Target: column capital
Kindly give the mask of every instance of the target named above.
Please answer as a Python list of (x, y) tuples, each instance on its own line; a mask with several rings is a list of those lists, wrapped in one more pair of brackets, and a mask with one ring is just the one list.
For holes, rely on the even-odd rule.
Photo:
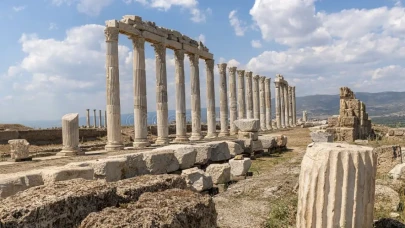
[(192, 66), (198, 66), (199, 62), (199, 55), (195, 54), (187, 54), (187, 55), (189, 59), (191, 67)]
[(247, 71), (246, 70), (245, 75), (247, 78), (251, 78), (253, 74), (253, 72), (251, 71)]
[(280, 86), (280, 82), (278, 81), (274, 81), (276, 89), (277, 88), (281, 87)]
[(260, 76), (258, 75), (256, 75), (252, 78), (255, 80), (259, 80)]
[(237, 73), (239, 77), (244, 77), (245, 73), (245, 70), (237, 70)]
[(165, 56), (166, 52), (166, 47), (164, 43), (154, 43), (156, 44), (151, 44), (151, 45), (154, 49), (156, 59), (158, 59), (161, 63), (164, 59), (163, 57)]
[(134, 36), (129, 36), (129, 38), (132, 42), (134, 50), (135, 49), (144, 49), (145, 41), (144, 37)]
[(261, 76), (260, 79), (261, 82), (264, 83), (266, 79), (266, 77), (265, 76)]
[(214, 67), (214, 60), (212, 59), (207, 59), (206, 61), (205, 59), (206, 67), (206, 68), (211, 69), (215, 68)]
[(270, 84), (271, 82), (271, 78), (265, 78), (265, 83), (266, 83)]
[(227, 65), (226, 63), (219, 63), (221, 64), (217, 64), (220, 74), (226, 73), (226, 69)]
[(119, 33), (119, 29), (114, 27), (108, 27), (104, 29), (105, 39), (106, 37), (106, 42), (118, 42)]
[(228, 67), (228, 70), (230, 74), (235, 74), (236, 72), (237, 67)]
[(175, 58), (175, 60), (184, 61), (184, 57), (185, 51), (181, 49), (177, 50), (174, 50)]

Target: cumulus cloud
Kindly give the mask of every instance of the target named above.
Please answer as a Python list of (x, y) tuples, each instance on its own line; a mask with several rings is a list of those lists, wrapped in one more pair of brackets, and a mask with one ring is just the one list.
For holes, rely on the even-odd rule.
[(252, 40), (251, 42), (251, 46), (254, 48), (261, 48), (262, 46), (261, 41), (259, 40)]
[(205, 35), (204, 34), (200, 34), (197, 38), (197, 40), (202, 42), (204, 45), (206, 41)]
[(244, 36), (245, 33), (248, 28), (246, 25), (246, 23), (239, 19), (237, 15), (237, 10), (232, 10), (229, 14), (229, 18), (230, 24), (233, 28), (237, 36)]

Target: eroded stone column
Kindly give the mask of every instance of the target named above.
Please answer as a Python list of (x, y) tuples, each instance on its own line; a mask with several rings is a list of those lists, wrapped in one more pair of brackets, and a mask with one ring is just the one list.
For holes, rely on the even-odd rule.
[(104, 118), (104, 128), (107, 128), (107, 111), (105, 111)]
[(254, 118), (253, 105), (253, 83), (252, 74), (254, 74), (250, 71), (249, 71), (245, 73), (246, 79), (246, 109), (247, 119), (252, 119)]
[(184, 143), (189, 141), (186, 134), (187, 130), (186, 119), (186, 109), (185, 88), (185, 84), (184, 61), (184, 54), (185, 54), (184, 50), (175, 50), (175, 69), (176, 91), (176, 137), (174, 142), (179, 143)]
[(134, 137), (133, 148), (143, 148), (151, 145), (150, 144), (147, 138), (148, 131), (147, 130), (147, 93), (146, 76), (145, 49), (145, 39), (142, 37), (131, 37), (132, 42), (133, 46), (133, 79), (134, 101)]
[(207, 98), (207, 134), (204, 138), (210, 139), (215, 138), (217, 137), (216, 130), (216, 124), (215, 95), (214, 74), (214, 60), (205, 60), (206, 66), (206, 76)]
[(169, 143), (168, 132), (168, 116), (167, 83), (166, 60), (166, 49), (165, 44), (161, 43), (152, 44), (153, 49), (154, 47), (156, 66), (156, 103), (157, 109), (156, 107), (157, 113), (157, 138), (155, 143), (158, 145), (166, 145)]
[(86, 109), (86, 127), (89, 128), (90, 128), (90, 110), (88, 109)]
[(79, 114), (75, 113), (69, 113), (71, 114), (67, 114), (62, 117), (62, 133), (63, 145), (62, 150), (56, 155), (63, 156), (70, 156), (81, 155), (85, 153), (80, 150), (79, 145), (80, 140), (79, 137)]
[(118, 49), (118, 38), (119, 32), (118, 28), (109, 27), (104, 30), (106, 39), (106, 62), (107, 80), (106, 78), (107, 102), (106, 110), (107, 112), (107, 144), (105, 148), (108, 151), (114, 151), (123, 149), (123, 146), (121, 134), (121, 121), (120, 98), (119, 68)]
[(253, 108), (254, 118), (260, 120), (260, 102), (259, 98), (260, 93), (259, 88), (259, 81), (260, 77), (259, 75), (255, 75), (253, 78)]
[(219, 69), (220, 79), (220, 91), (220, 114), (221, 130), (219, 136), (219, 137), (228, 136), (229, 136), (228, 123), (228, 109), (227, 90), (227, 86), (226, 69), (227, 65), (226, 63), (222, 63), (217, 65)]
[(288, 84), (286, 81), (284, 88), (284, 105), (285, 103), (284, 107), (285, 107), (284, 115), (285, 121), (284, 119), (285, 125), (286, 129), (287, 128), (291, 127), (289, 125), (289, 107), (288, 90)]
[(292, 93), (293, 105), (292, 103), (293, 110), (292, 114), (293, 116), (293, 123), (294, 127), (295, 127), (297, 123), (296, 122), (296, 99), (295, 90), (295, 86), (293, 86), (292, 89)]
[(189, 54), (188, 56), (189, 58), (190, 64), (191, 70), (190, 68), (191, 74), (190, 80), (191, 88), (191, 104), (192, 126), (192, 133), (190, 139), (191, 140), (195, 141), (196, 140), (201, 140), (203, 137), (201, 133), (201, 108), (200, 89), (199, 66), (199, 56), (194, 54)]
[(100, 109), (99, 112), (99, 128), (102, 128), (102, 114)]
[(238, 78), (238, 102), (237, 100), (238, 106), (238, 117), (239, 119), (243, 119), (246, 118), (245, 98), (245, 70), (237, 70)]
[(236, 71), (237, 67), (229, 67), (229, 94), (230, 118), (229, 116), (230, 122), (230, 135), (234, 135), (237, 134), (237, 128), (235, 124), (233, 122), (238, 119), (237, 101), (236, 78)]
[(266, 77), (262, 76), (259, 80), (259, 96), (260, 114), (260, 126), (263, 131), (265, 131), (267, 130), (266, 121), (266, 104), (265, 87), (265, 83)]
[(271, 102), (271, 78), (266, 78), (265, 81), (265, 94), (266, 112), (266, 126), (267, 130), (271, 130), (273, 129), (272, 125), (272, 121), (271, 108), (272, 107)]
[(276, 121), (277, 129), (279, 129), (282, 127), (281, 118), (281, 85), (279, 81), (279, 77), (278, 79), (277, 75), (274, 84), (275, 82), (275, 97), (276, 115)]
[(311, 143), (308, 147), (301, 164), (301, 170), (299, 180), (297, 219), (296, 228), (319, 227), (343, 227), (348, 228), (373, 227), (373, 216), (375, 193), (375, 182), (377, 163), (377, 155), (372, 152), (374, 148), (338, 143)]
[(292, 101), (293, 100), (292, 95), (292, 87), (290, 86), (288, 86), (288, 100), (289, 104), (288, 102), (289, 107), (288, 112), (289, 110), (289, 119), (288, 117), (289, 122), (289, 126), (292, 127), (293, 127), (293, 118), (292, 114), (293, 110)]
[(93, 128), (97, 128), (97, 118), (96, 111), (98, 110), (94, 109), (93, 112), (93, 120), (94, 124), (93, 122)]
[(286, 128), (285, 119), (285, 98), (284, 93), (285, 95), (285, 89), (284, 91), (285, 85), (283, 81), (280, 86), (280, 96), (281, 112), (281, 128)]

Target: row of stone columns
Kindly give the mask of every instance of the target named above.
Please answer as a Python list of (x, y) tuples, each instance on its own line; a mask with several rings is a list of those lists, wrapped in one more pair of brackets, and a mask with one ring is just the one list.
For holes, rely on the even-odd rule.
[(285, 81), (283, 75), (276, 75), (275, 82), (275, 94), (276, 116), (276, 124), (277, 128), (287, 128), (296, 126), (296, 105), (295, 86), (289, 86), (287, 81)]
[[(86, 127), (89, 128), (91, 127), (90, 120), (90, 109), (86, 109)], [(92, 111), (94, 112), (93, 117), (93, 121), (94, 121), (92, 126), (94, 127), (92, 128), (97, 128), (97, 114), (96, 116), (97, 110), (95, 109)], [(99, 118), (98, 124), (98, 128), (102, 128), (103, 127), (102, 120), (102, 112), (103, 111), (99, 110), (99, 114), (98, 118)], [(106, 127), (107, 121), (107, 114), (105, 110), (104, 121), (104, 127)]]

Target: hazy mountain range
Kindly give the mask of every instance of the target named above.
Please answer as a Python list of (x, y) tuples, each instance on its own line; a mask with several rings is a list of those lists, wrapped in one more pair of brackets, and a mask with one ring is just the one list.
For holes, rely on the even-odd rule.
[[(355, 94), (357, 98), (366, 103), (366, 109), (370, 117), (382, 117), (405, 116), (405, 92), (391, 92), (369, 93), (360, 92)], [(301, 117), (302, 111), (307, 110), (309, 118), (326, 118), (329, 116), (338, 114), (339, 106), (339, 95), (310, 95), (312, 96), (297, 97), (297, 118)], [(61, 126), (61, 120), (51, 120), (47, 121), (26, 121), (19, 123), (28, 126), (38, 128), (44, 128)], [(133, 116), (132, 112), (127, 114), (123, 114), (121, 119), (122, 125), (134, 125)], [(148, 124), (156, 124), (156, 112), (148, 112)], [(175, 121), (175, 110), (169, 110), (169, 122)], [(202, 108), (201, 113), (202, 121), (206, 123), (206, 108)], [(82, 116), (79, 121), (79, 125), (86, 125), (86, 118)], [(190, 110), (186, 110), (187, 121), (191, 121), (191, 114)], [(274, 110), (274, 99), (272, 99), (273, 111), (273, 118), (275, 117)], [(219, 107), (217, 107), (217, 119), (219, 119)], [(91, 115), (91, 124), (93, 124), (93, 118)], [(102, 122), (105, 121), (103, 117)]]

